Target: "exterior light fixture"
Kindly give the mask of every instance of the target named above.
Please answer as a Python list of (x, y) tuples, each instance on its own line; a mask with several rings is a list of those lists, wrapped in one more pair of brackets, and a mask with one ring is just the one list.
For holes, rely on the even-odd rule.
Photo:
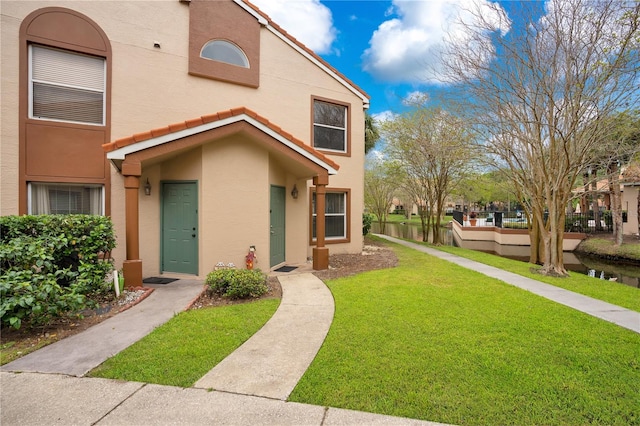
[(151, 194), (151, 186), (148, 178), (147, 177), (146, 183), (144, 187), (145, 195), (150, 196)]
[(292, 198), (297, 199), (298, 197), (298, 190), (296, 184), (294, 184), (294, 186), (291, 192), (291, 194)]

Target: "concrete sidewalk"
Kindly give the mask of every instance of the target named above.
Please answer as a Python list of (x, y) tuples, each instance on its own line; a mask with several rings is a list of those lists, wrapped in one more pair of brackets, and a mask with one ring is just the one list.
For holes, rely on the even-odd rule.
[(82, 376), (106, 360), (147, 335), (154, 329), (185, 309), (191, 301), (199, 295), (203, 288), (203, 282), (194, 280), (181, 280), (165, 285), (148, 285), (156, 289), (149, 297), (135, 306), (80, 333), (54, 343), (0, 367), (1, 371), (35, 372), (65, 374), (75, 376)]
[(309, 272), (304, 274), (284, 275), (278, 277), (282, 288), (282, 300), (275, 314), (258, 332), (197, 382), (194, 387), (286, 400), (316, 355), (322, 344), (333, 320), (334, 304), (332, 294), (322, 281)]
[(184, 388), (93, 378), (80, 378), (58, 375), (31, 373), (19, 374), (0, 372), (0, 421), (3, 426), (26, 425), (209, 425), (315, 425), (319, 426), (346, 425), (360, 425), (435, 426), (435, 423), (348, 410), (296, 403), (273, 399), (191, 388)]
[(375, 235), (381, 238), (414, 249), (484, 274), (533, 293), (553, 301), (636, 332), (640, 334), (640, 313), (557, 287), (535, 280), (468, 259), (421, 245), (380, 234)]

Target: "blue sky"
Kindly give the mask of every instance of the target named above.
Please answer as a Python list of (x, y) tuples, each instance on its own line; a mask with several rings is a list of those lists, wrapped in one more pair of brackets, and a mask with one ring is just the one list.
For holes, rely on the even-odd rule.
[[(468, 7), (477, 6), (485, 8), (490, 0), (256, 0), (251, 0), (276, 22), (339, 70), (371, 96), (370, 114), (381, 117), (386, 114), (399, 112), (404, 108), (403, 100), (415, 93), (426, 93), (432, 95), (439, 90), (446, 90), (446, 84), (438, 79), (438, 68), (437, 53), (442, 46), (445, 33), (464, 35), (455, 22), (460, 12), (459, 6)], [(502, 21), (487, 7), (485, 15), (495, 20), (496, 29), (504, 34), (509, 31), (512, 17), (520, 2), (502, 0), (501, 5), (509, 18)]]

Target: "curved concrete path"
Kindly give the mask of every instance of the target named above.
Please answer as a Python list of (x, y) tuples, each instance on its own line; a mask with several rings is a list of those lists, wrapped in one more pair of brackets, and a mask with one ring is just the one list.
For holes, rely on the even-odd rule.
[(282, 300), (275, 314), (259, 331), (197, 382), (194, 387), (276, 399), (286, 400), (316, 355), (322, 344), (333, 320), (334, 304), (332, 294), (322, 281), (310, 273), (278, 276), (282, 289)]
[(166, 285), (148, 285), (155, 289), (145, 300), (129, 309), (82, 332), (54, 343), (0, 367), (4, 371), (32, 372), (64, 374), (74, 376), (82, 376), (111, 357), (139, 340), (170, 319), (178, 312), (185, 310), (191, 301), (199, 295), (203, 289), (203, 282), (194, 280), (180, 280)]
[(557, 287), (513, 273), (468, 259), (421, 245), (380, 234), (375, 235), (381, 238), (414, 249), (473, 270), (533, 293), (553, 301), (636, 332), (640, 334), (640, 313), (632, 310), (628, 309), (586, 296)]

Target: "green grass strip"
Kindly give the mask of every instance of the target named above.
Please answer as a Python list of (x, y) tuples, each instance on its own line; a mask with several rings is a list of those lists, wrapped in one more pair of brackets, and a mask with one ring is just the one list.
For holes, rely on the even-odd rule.
[(590, 424), (624, 425), (639, 424), (638, 396), (640, 392), (640, 335), (472, 271), (414, 250), (393, 245), (401, 261), (397, 268), (369, 272), (328, 282), (337, 304), (334, 321), (322, 348), (290, 397), (294, 401), (463, 425), (500, 424), (536, 425), (567, 424), (577, 425)]
[(555, 286), (636, 311), (640, 312), (640, 289), (623, 284), (595, 278), (576, 272), (570, 272), (569, 277), (561, 278), (545, 276), (532, 272), (531, 268), (540, 268), (529, 263), (505, 258), (499, 256), (473, 250), (447, 246), (436, 246), (425, 244), (432, 248), (450, 253), (530, 278)]
[(264, 325), (275, 312), (279, 304), (279, 299), (267, 299), (249, 303), (188, 311), (182, 312), (141, 340), (108, 360), (91, 372), (90, 376), (185, 387), (189, 387), (248, 339)]

